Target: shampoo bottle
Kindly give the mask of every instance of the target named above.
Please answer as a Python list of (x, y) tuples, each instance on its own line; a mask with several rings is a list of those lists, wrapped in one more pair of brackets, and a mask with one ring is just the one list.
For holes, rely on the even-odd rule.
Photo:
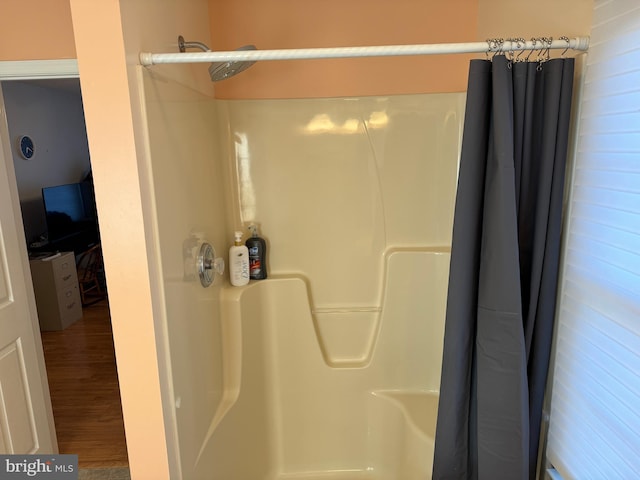
[(252, 224), (248, 227), (251, 232), (251, 237), (247, 239), (245, 243), (248, 249), (249, 254), (250, 278), (255, 280), (266, 279), (267, 277), (266, 260), (266, 243), (264, 239), (258, 236), (257, 225)]
[(234, 244), (231, 248), (230, 246), (229, 255), (230, 280), (232, 285), (237, 286), (247, 285), (250, 279), (249, 264), (249, 257), (248, 248), (242, 244), (242, 232), (236, 230)]

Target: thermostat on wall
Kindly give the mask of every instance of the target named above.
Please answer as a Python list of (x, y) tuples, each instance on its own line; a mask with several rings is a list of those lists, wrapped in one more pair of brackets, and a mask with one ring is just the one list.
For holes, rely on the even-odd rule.
[(30, 136), (25, 135), (18, 137), (18, 148), (21, 156), (25, 159), (30, 159), (34, 156), (35, 152), (35, 146), (33, 141)]

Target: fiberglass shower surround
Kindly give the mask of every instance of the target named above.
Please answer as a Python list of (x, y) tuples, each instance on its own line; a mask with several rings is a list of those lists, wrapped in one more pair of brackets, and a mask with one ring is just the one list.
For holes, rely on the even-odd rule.
[[(255, 478), (274, 480), (311, 478), (372, 480), (391, 479), (413, 480), (430, 478), (429, 457), (434, 450), (439, 374), (437, 347), (444, 300), (449, 257), (446, 248), (433, 248), (443, 242), (424, 242), (426, 246), (408, 251), (406, 236), (396, 234), (380, 247), (389, 254), (384, 264), (385, 295), (377, 297), (380, 313), (351, 309), (349, 318), (335, 329), (333, 318), (319, 318), (306, 282), (297, 276), (277, 277), (242, 288), (221, 288), (223, 346), (221, 363), (225, 369), (223, 391), (226, 396), (217, 405), (209, 424), (193, 439), (183, 435), (189, 447), (185, 449), (185, 465), (216, 465), (215, 477), (223, 480)], [(553, 47), (541, 41), (442, 45), (343, 49), (316, 49), (303, 51), (249, 51), (184, 53), (170, 54), (175, 61), (166, 61), (165, 54), (149, 54), (148, 64), (193, 62), (211, 63), (312, 58), (343, 58), (353, 56), (409, 55), (473, 52), (499, 55), (512, 51), (539, 50), (540, 54), (531, 57), (546, 59), (546, 48), (564, 49), (579, 46), (586, 50), (587, 39), (558, 40)], [(300, 131), (281, 120), (296, 116), (288, 104), (281, 117), (275, 105), (268, 105), (268, 117), (256, 116), (262, 106), (241, 102), (233, 107), (233, 132), (251, 131), (253, 118), (279, 120), (271, 122), (256, 122), (257, 133), (251, 138), (258, 157), (253, 164), (257, 178), (264, 179), (263, 171), (302, 173), (311, 171), (308, 184), (324, 185), (313, 175), (328, 169), (323, 161), (311, 161), (298, 171), (289, 168), (300, 164), (260, 143), (262, 136), (280, 139), (279, 135), (266, 135), (283, 124), (287, 135)], [(361, 306), (351, 290), (330, 304), (332, 289), (314, 290), (314, 298), (324, 308)], [(450, 110), (462, 119), (461, 94), (438, 101), (438, 117), (448, 118)], [(405, 186), (378, 181), (357, 198), (371, 199), (370, 191), (390, 193), (383, 198), (395, 198), (394, 193), (404, 191)], [(305, 136), (304, 151), (315, 152), (329, 142), (327, 136)], [(423, 155), (414, 155), (411, 163), (395, 162), (385, 173), (390, 180), (404, 165), (427, 165)], [(403, 122), (389, 122), (406, 138), (407, 107), (402, 98), (388, 100), (398, 102)], [(455, 180), (456, 147), (448, 149), (446, 179)], [(437, 139), (451, 146), (458, 136), (458, 122)], [(297, 261), (283, 266), (277, 263), (281, 271), (292, 264), (318, 282), (332, 276), (316, 276)], [(153, 101), (149, 107), (184, 113), (181, 106)], [(264, 211), (261, 220), (267, 225), (280, 225), (278, 214)], [(341, 146), (362, 141), (357, 135), (343, 136), (332, 147)], [(417, 278), (415, 294), (407, 295), (406, 278)], [(387, 205), (390, 218), (397, 218), (403, 204)], [(283, 251), (283, 246), (281, 229), (270, 238)], [(142, 70), (146, 80), (156, 87), (152, 73)], [(352, 111), (336, 118), (336, 123), (355, 116)], [(291, 185), (306, 184), (292, 173)], [(360, 164), (371, 165), (367, 149)], [(439, 132), (428, 123), (420, 131)], [(367, 335), (343, 334), (356, 328)], [(279, 181), (278, 194), (290, 192)], [(410, 108), (423, 105), (412, 96)], [(267, 162), (259, 162), (267, 152), (274, 158)], [(360, 168), (347, 172), (359, 179)], [(177, 384), (176, 390), (189, 390), (187, 385)], [(180, 427), (189, 430), (188, 417)], [(168, 114), (162, 118), (177, 119), (181, 116)], [(377, 111), (382, 107), (375, 103), (370, 110)], [(406, 195), (407, 201), (416, 201), (414, 196)], [(396, 225), (396, 232), (409, 231)], [(360, 118), (370, 118), (366, 109)], [(311, 159), (325, 159), (319, 154)], [(151, 142), (156, 148), (163, 143)]]

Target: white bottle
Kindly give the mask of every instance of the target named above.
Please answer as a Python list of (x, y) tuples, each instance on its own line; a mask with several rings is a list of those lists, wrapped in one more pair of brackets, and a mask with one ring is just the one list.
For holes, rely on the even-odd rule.
[(237, 286), (242, 286), (248, 284), (250, 277), (248, 248), (242, 243), (242, 232), (236, 231), (234, 244), (229, 251), (229, 260), (230, 280), (232, 285)]

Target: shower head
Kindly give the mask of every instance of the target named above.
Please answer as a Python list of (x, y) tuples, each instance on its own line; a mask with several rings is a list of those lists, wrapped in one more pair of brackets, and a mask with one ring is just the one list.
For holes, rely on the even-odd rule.
[[(210, 65), (209, 69), (209, 74), (213, 82), (224, 80), (233, 76), (245, 70), (255, 63), (255, 61), (228, 61), (226, 62), (215, 62)], [(235, 50), (237, 51), (257, 50), (256, 49), (255, 45), (246, 45)]]
[[(208, 70), (212, 82), (215, 82), (227, 79), (245, 70), (255, 63), (255, 61), (228, 61), (224, 62), (215, 62), (210, 65)], [(178, 44), (180, 52), (185, 52), (187, 48), (198, 48), (204, 51), (211, 51), (208, 46), (201, 42), (185, 42), (183, 36), (178, 36)], [(257, 50), (256, 49), (255, 45), (246, 45), (235, 50), (237, 51)]]

